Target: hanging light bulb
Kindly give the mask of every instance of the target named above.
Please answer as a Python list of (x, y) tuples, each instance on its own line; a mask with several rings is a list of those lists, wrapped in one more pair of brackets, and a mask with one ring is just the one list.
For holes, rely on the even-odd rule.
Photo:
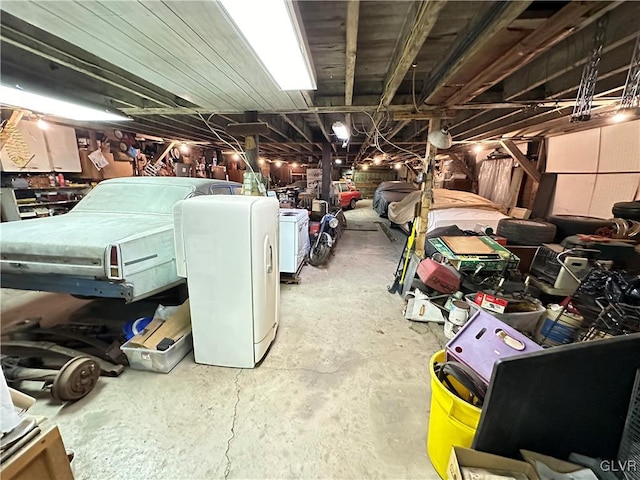
[(187, 154), (190, 152), (190, 148), (187, 144), (183, 144), (179, 147), (180, 149), (180, 150), (183, 154)]
[(364, 171), (368, 170), (369, 166), (368, 164), (364, 164), (363, 166), (362, 164), (362, 170), (366, 170)]
[(381, 161), (381, 159), (378, 155), (377, 157), (375, 157), (373, 161), (374, 165), (380, 165)]
[(473, 146), (473, 152), (477, 154), (478, 153), (480, 153), (483, 149), (483, 147), (479, 144), (477, 144)]
[(232, 158), (234, 161), (238, 161), (240, 159), (240, 155), (236, 153), (235, 152), (232, 156)]
[(336, 158), (338, 159), (335, 159), (335, 164), (342, 164), (342, 160), (340, 158)]
[(49, 127), (48, 123), (41, 118), (39, 118), (36, 123), (38, 128), (42, 130), (47, 130)]
[(259, 165), (264, 165), (265, 161), (263, 158), (260, 158), (258, 161)]
[(400, 170), (402, 168), (402, 164), (400, 163), (396, 163), (394, 166), (394, 167), (396, 170)]
[(293, 162), (291, 166), (293, 167), (291, 168), (298, 168), (298, 164), (297, 162)]
[(279, 160), (275, 162), (275, 166), (278, 168), (280, 168), (282, 166), (282, 162)]

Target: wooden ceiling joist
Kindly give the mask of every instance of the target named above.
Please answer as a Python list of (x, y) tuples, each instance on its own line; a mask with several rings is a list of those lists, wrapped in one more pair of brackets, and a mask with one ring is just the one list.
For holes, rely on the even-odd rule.
[(448, 58), (436, 72), (432, 73), (425, 85), (425, 91), (422, 95), (419, 104), (428, 103), (448, 84), (453, 77), (471, 62), (477, 60), (476, 56), (487, 54), (483, 50), (489, 41), (506, 28), (530, 5), (531, 1), (516, 1), (512, 2), (497, 2), (491, 6), (482, 19), (475, 24), (475, 28), (470, 29)]
[(618, 2), (595, 1), (593, 2), (570, 2), (530, 34), (523, 40), (501, 55), (499, 59), (491, 65), (491, 69), (486, 69), (448, 98), (447, 104), (467, 103), (518, 70), (536, 57), (545, 52), (565, 38), (593, 22), (616, 6)]
[[(539, 56), (517, 72), (504, 79), (504, 95), (506, 100), (514, 100), (520, 98), (528, 92), (545, 84), (574, 70), (581, 72), (591, 53), (588, 42), (581, 48), (576, 48), (576, 38), (567, 38), (553, 47), (543, 56)], [(640, 2), (625, 2), (609, 14), (607, 33), (605, 37), (605, 44), (602, 50), (602, 60), (606, 60), (610, 54), (626, 43), (633, 43), (638, 33), (638, 18), (640, 18)], [(584, 38), (593, 39), (596, 27), (593, 23), (583, 29), (580, 34)], [(600, 68), (600, 72), (607, 71)]]
[(297, 132), (308, 142), (311, 143), (312, 139), (311, 140), (312, 135), (310, 127), (306, 123), (303, 118), (299, 117), (295, 118), (296, 117), (292, 118), (288, 115), (284, 114), (280, 114), (280, 117), (287, 123)]
[[(447, 1), (426, 0), (420, 4), (414, 23), (406, 22), (399, 38), (399, 42), (390, 64), (390, 68), (386, 76), (382, 93), (380, 97), (378, 110), (385, 109), (390, 106), (397, 91), (436, 22), (440, 12), (445, 5)], [(382, 116), (379, 112), (374, 116), (373, 123), (369, 129), (366, 138), (356, 156), (356, 163), (362, 158), (366, 151), (377, 126), (376, 124), (381, 121)]]
[(358, 0), (347, 1), (346, 32), (346, 53), (345, 94), (344, 103), (348, 106), (352, 105), (354, 85), (357, 50), (357, 43), (359, 19), (360, 1)]

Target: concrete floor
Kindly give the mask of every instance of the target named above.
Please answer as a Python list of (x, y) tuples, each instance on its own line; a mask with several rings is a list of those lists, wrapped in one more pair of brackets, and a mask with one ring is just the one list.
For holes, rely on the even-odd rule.
[[(73, 404), (61, 405), (42, 395), (30, 412), (47, 417), (59, 426), (66, 445), (76, 451), (74, 466), (77, 479), (103, 479), (322, 478), (438, 478), (425, 451), (430, 398), (428, 358), (445, 343), (440, 326), (408, 322), (402, 316), (403, 303), (399, 296), (387, 293), (404, 239), (393, 242), (373, 223), (380, 220), (365, 200), (353, 211), (346, 212), (350, 226), (336, 248), (335, 255), (324, 268), (304, 267), (300, 285), (282, 285), (280, 327), (275, 343), (259, 368), (243, 370), (196, 365), (190, 353), (169, 375), (127, 369), (119, 378), (103, 378), (88, 396)], [(136, 317), (135, 306), (111, 309), (106, 302), (85, 302), (65, 295), (2, 290), (2, 324), (30, 317), (42, 317), (46, 322), (119, 316), (122, 322)]]

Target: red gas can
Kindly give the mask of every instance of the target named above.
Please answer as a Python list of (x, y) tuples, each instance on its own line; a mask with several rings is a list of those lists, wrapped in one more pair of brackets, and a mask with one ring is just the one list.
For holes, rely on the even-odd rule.
[(457, 291), (460, 287), (460, 274), (452, 267), (437, 262), (430, 257), (421, 261), (417, 269), (417, 273), (422, 282), (429, 287), (441, 293), (452, 293)]

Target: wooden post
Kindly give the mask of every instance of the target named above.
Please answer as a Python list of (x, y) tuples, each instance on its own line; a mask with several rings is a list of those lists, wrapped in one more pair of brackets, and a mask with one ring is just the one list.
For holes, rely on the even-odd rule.
[(321, 199), (330, 202), (331, 171), (332, 173), (331, 154), (331, 144), (327, 142), (322, 142), (322, 176), (321, 195)]
[(515, 167), (513, 171), (510, 187), (510, 192), (506, 207), (510, 209), (517, 206), (517, 203), (521, 187), (524, 174), (524, 171), (522, 167)]
[[(424, 258), (425, 252), (426, 235), (428, 224), (428, 214), (432, 203), (433, 171), (437, 148), (427, 141), (425, 155), (423, 162), (423, 172), (425, 176), (425, 181), (421, 184), (422, 195), (421, 199), (420, 216), (414, 221), (418, 221), (416, 232), (415, 251), (416, 255), (420, 258)], [(429, 120), (429, 132), (438, 131), (441, 127), (441, 118), (434, 118)]]
[[(259, 134), (251, 134), (245, 136), (245, 154), (248, 162), (251, 167), (256, 173), (260, 173), (259, 160)], [(244, 111), (244, 122), (249, 123), (258, 122), (258, 116), (257, 111)]]

